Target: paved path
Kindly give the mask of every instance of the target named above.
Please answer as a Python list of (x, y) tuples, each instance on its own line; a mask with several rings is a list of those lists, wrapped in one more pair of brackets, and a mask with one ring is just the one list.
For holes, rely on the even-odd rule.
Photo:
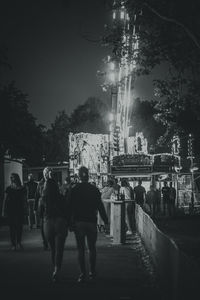
[(138, 235), (136, 234), (128, 238), (125, 245), (113, 245), (110, 237), (106, 236), (102, 233), (98, 233), (97, 252), (97, 264), (98, 276), (95, 283), (85, 283), (80, 285), (76, 281), (79, 274), (75, 241), (73, 233), (69, 233), (65, 246), (63, 266), (62, 269), (62, 278), (60, 282), (55, 284), (51, 282), (52, 266), (50, 260), (50, 251), (43, 251), (39, 229), (33, 229), (31, 232), (25, 227), (23, 238), (24, 251), (13, 252), (10, 250), (9, 235), (7, 226), (0, 227), (0, 285), (1, 295), (3, 294), (2, 300), (13, 299), (53, 299), (57, 300), (64, 299), (86, 299), (117, 300), (148, 299), (161, 300), (165, 298), (161, 296), (159, 288), (156, 282), (156, 277), (149, 258), (144, 248)]

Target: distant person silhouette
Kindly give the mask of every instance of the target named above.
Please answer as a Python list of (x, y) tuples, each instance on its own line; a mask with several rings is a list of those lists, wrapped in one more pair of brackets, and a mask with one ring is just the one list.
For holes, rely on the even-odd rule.
[(150, 213), (153, 218), (156, 216), (159, 211), (159, 201), (160, 203), (159, 191), (152, 185), (150, 185), (150, 189), (151, 190), (147, 191), (146, 198), (146, 202), (148, 205), (150, 209)]
[[(101, 199), (104, 200), (111, 200), (111, 196), (114, 195), (115, 192), (114, 185), (113, 181), (110, 178), (107, 182), (106, 186), (104, 186), (101, 190)], [(109, 224), (110, 223), (111, 207), (111, 203), (107, 202), (104, 202), (104, 205), (108, 219)], [(100, 225), (102, 226), (101, 223)]]
[(18, 250), (23, 249), (22, 242), (23, 225), (25, 221), (25, 217), (27, 214), (27, 203), (26, 190), (24, 186), (22, 186), (21, 180), (18, 174), (16, 173), (11, 173), (11, 174), (10, 178), (11, 182), (10, 186), (7, 187), (5, 193), (6, 194), (5, 199), (3, 213), (3, 215), (7, 217), (10, 231), (11, 249), (14, 250)]
[(41, 235), (43, 243), (43, 248), (44, 250), (48, 250), (49, 249), (47, 240), (46, 239), (44, 232), (44, 207), (42, 204), (42, 198), (45, 181), (47, 179), (49, 170), (48, 168), (44, 168), (43, 173), (43, 178), (39, 181), (35, 195), (35, 204), (34, 208), (35, 214), (36, 212), (38, 216), (40, 221), (40, 225)]
[(170, 214), (170, 206), (169, 208), (170, 202), (170, 189), (167, 183), (167, 181), (164, 181), (164, 185), (161, 190), (163, 203), (163, 214), (166, 215), (168, 211), (168, 214)]
[(176, 194), (176, 190), (173, 186), (171, 181), (170, 183), (170, 187), (169, 185), (170, 192), (169, 199), (170, 197), (169, 202), (169, 214), (170, 216), (174, 216), (175, 214), (175, 208)]
[[(132, 206), (131, 202), (126, 202), (125, 207), (125, 220), (127, 228), (127, 230), (126, 234), (130, 235), (131, 234), (132, 234), (134, 230), (133, 221), (133, 213)], [(124, 200), (128, 200), (130, 201), (132, 197), (131, 194), (131, 188), (127, 180), (126, 179), (122, 179), (120, 191), (121, 192), (119, 193), (124, 195)]]
[(138, 204), (143, 208), (145, 202), (146, 196), (146, 191), (144, 187), (142, 185), (142, 181), (140, 178), (138, 181), (138, 185), (134, 187), (133, 191), (134, 195), (134, 199), (137, 204)]
[(36, 181), (34, 181), (33, 174), (29, 173), (31, 174), (28, 174), (28, 180), (25, 185), (27, 191), (27, 195), (28, 211), (28, 221), (29, 229), (32, 230), (34, 223), (36, 228), (37, 228), (37, 215), (34, 211), (35, 201), (35, 194), (37, 189), (37, 185), (38, 185)]

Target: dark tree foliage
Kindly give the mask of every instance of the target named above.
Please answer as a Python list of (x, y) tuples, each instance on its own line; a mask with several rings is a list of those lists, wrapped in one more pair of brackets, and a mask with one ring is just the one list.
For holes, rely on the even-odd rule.
[(108, 133), (109, 126), (108, 123), (108, 109), (106, 105), (100, 100), (94, 97), (90, 97), (84, 104), (80, 105), (76, 108), (69, 117), (64, 110), (58, 113), (55, 120), (51, 125), (51, 128), (46, 131), (44, 135), (45, 141), (44, 158), (46, 162), (59, 162), (68, 161), (69, 155), (69, 132), (85, 132), (97, 134), (100, 133)]
[(94, 97), (90, 97), (83, 105), (79, 105), (73, 112), (70, 117), (70, 121), (71, 127), (72, 132), (84, 132), (100, 134), (101, 133), (103, 134), (108, 133), (109, 128), (108, 121), (109, 123), (108, 116), (108, 108), (106, 104), (99, 99)]
[[(199, 106), (200, 92), (199, 84), (200, 74), (200, 33), (199, 35), (200, 21), (199, 15), (200, 7), (200, 2), (197, 0), (192, 0), (188, 3), (180, 0), (128, 0), (123, 2), (130, 15), (130, 35), (134, 26), (135, 26), (137, 37), (139, 40), (139, 49), (136, 56), (133, 52), (129, 51), (129, 60), (134, 54), (137, 64), (137, 70), (135, 72), (137, 76), (142, 75), (149, 74), (157, 65), (165, 63), (168, 67), (165, 79), (155, 78), (154, 83), (157, 94), (155, 105), (156, 115), (156, 119), (166, 126), (166, 132), (158, 141), (159, 145), (164, 145), (168, 143), (173, 135), (178, 133), (184, 136), (191, 132), (194, 136), (196, 141), (200, 139), (199, 125), (200, 105)], [(113, 24), (113, 28), (105, 33), (104, 42), (109, 45), (112, 45), (113, 53), (113, 58), (117, 60), (123, 55), (123, 49), (127, 50), (123, 42), (123, 38), (121, 33), (122, 23), (118, 21)], [(115, 1), (115, 5), (114, 9), (119, 9), (122, 1)]]
[[(135, 135), (136, 132), (143, 132), (144, 136), (148, 139), (149, 150), (155, 152), (159, 152), (162, 150), (158, 144), (157, 146), (157, 141), (159, 137), (163, 135), (165, 132), (165, 126), (155, 120), (154, 116), (156, 112), (155, 108), (153, 103), (148, 101), (142, 101), (141, 102), (139, 98), (133, 100), (133, 106), (132, 113), (130, 121), (130, 123), (132, 126), (130, 131), (130, 135)], [(164, 150), (167, 151), (167, 148)]]
[[(129, 0), (125, 2), (131, 18), (131, 23), (136, 25), (137, 33), (139, 37), (139, 50), (140, 54), (138, 57), (139, 61), (138, 62), (141, 68), (149, 70), (159, 63), (167, 61), (179, 71), (185, 71), (186, 69), (199, 68), (200, 64), (200, 58), (199, 54), (200, 48), (200, 37), (198, 29), (200, 25), (199, 13), (200, 5), (199, 1), (195, 0), (191, 0), (189, 4), (180, 0)], [(134, 14), (136, 14), (136, 19), (134, 19)]]
[(42, 125), (36, 125), (36, 121), (28, 109), (28, 104), (27, 95), (20, 90), (16, 88), (14, 82), (13, 82), (0, 89), (0, 101), (1, 105), (0, 114), (0, 141), (1, 157), (6, 153), (11, 154), (11, 157), (18, 158), (22, 158), (26, 159), (28, 164), (34, 164), (38, 163), (41, 159), (42, 155)]
[(45, 142), (44, 157), (46, 161), (51, 162), (60, 162), (67, 161), (68, 159), (68, 147), (69, 149), (68, 140), (68, 136), (70, 129), (70, 120), (68, 116), (65, 111), (65, 110), (58, 112), (58, 115), (56, 116), (55, 121), (51, 124), (51, 128), (46, 132), (44, 136), (45, 138)]
[(4, 70), (9, 69), (11, 69), (11, 67), (9, 63), (8, 64), (7, 50), (9, 50), (5, 47), (1, 45), (0, 48), (0, 85), (2, 85), (1, 78), (3, 75)]

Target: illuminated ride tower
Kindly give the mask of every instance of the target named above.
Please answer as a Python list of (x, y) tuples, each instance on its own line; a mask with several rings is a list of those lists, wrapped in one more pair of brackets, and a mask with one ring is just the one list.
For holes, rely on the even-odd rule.
[(110, 70), (113, 75), (113, 82), (111, 96), (112, 107), (111, 112), (112, 120), (111, 118), (110, 137), (110, 146), (111, 148), (110, 155), (111, 161), (114, 155), (128, 154), (128, 141), (130, 124), (131, 104), (133, 86), (135, 79), (136, 61), (136, 57), (138, 53), (138, 37), (136, 33), (136, 15), (133, 16), (133, 19), (130, 23), (130, 18), (123, 1), (119, 1), (114, 1), (112, 18), (113, 24), (113, 28), (119, 35), (120, 41), (116, 50), (113, 51), (113, 57), (108, 57), (108, 63), (110, 66)]

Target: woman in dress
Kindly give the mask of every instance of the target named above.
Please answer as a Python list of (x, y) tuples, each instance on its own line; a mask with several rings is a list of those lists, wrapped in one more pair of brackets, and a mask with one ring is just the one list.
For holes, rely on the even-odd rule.
[(18, 174), (16, 173), (12, 173), (10, 177), (11, 182), (10, 186), (7, 187), (5, 193), (6, 193), (4, 207), (4, 213), (3, 211), (4, 216), (8, 218), (8, 222), (10, 231), (11, 249), (14, 250), (23, 250), (22, 241), (23, 226), (25, 219), (25, 218), (27, 211), (27, 203), (26, 190), (24, 186), (22, 186), (21, 180)]
[(58, 183), (54, 179), (52, 175), (52, 168), (46, 167), (43, 171), (45, 181), (44, 186), (41, 205), (43, 205), (44, 213), (44, 232), (46, 239), (50, 245), (51, 253), (51, 257), (53, 265), (53, 273), (52, 278), (53, 282), (57, 282), (59, 280), (61, 267), (62, 265), (64, 248), (65, 242), (68, 232), (68, 209), (67, 199), (61, 195), (59, 190)]

